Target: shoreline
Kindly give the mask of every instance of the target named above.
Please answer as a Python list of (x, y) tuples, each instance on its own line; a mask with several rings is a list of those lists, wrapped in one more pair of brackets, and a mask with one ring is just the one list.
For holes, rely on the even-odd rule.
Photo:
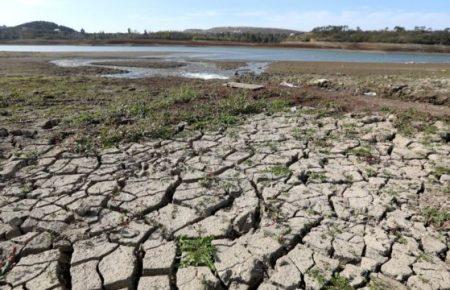
[(329, 49), (354, 51), (383, 52), (400, 52), (425, 53), (450, 54), (450, 46), (438, 45), (408, 44), (380, 43), (359, 43), (337, 42), (297, 42), (293, 41), (287, 42), (268, 44), (259, 43), (239, 42), (215, 41), (189, 41), (167, 40), (137, 39), (119, 39), (115, 40), (27, 40), (5, 41), (0, 41), (0, 45), (66, 45), (89, 46), (111, 46), (115, 45), (134, 46), (172, 45), (183, 46), (225, 46), (236, 47), (238, 46), (260, 48), (290, 48), (313, 49)]

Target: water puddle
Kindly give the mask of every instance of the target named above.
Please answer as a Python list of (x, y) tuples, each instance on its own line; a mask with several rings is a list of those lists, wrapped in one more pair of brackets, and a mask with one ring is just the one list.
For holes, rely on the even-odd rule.
[[(253, 74), (258, 75), (264, 72), (268, 66), (270, 62), (246, 62), (246, 64), (236, 69), (221, 69), (215, 63), (196, 60), (191, 60), (177, 56), (172, 58), (162, 57), (152, 57), (128, 59), (124, 58), (118, 59), (90, 59), (86, 58), (64, 59), (51, 61), (51, 63), (61, 67), (81, 67), (86, 66), (106, 68), (125, 71), (124, 73), (108, 74), (101, 76), (113, 78), (127, 78), (132, 79), (150, 77), (182, 77), (208, 80), (215, 79), (220, 79), (224, 80), (229, 79), (238, 74)], [(146, 67), (149, 60), (151, 63)]]

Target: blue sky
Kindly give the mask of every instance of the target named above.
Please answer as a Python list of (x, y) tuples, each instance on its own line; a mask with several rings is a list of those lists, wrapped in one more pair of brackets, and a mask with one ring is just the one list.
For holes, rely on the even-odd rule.
[(34, 20), (46, 20), (69, 26), (78, 30), (82, 28), (89, 32), (100, 31), (114, 32), (119, 31), (126, 31), (128, 27), (140, 31), (146, 29), (150, 31), (163, 30), (177, 30), (189, 28), (207, 28), (217, 26), (251, 26), (288, 28), (300, 30), (309, 30), (314, 27), (325, 25), (348, 25), (354, 27), (359, 26), (366, 29), (376, 29), (398, 25), (411, 28), (415, 26), (425, 26), (437, 29), (450, 27), (450, 0), (317, 0), (313, 1), (299, 0), (165, 0), (0, 0), (0, 25), (15, 25)]

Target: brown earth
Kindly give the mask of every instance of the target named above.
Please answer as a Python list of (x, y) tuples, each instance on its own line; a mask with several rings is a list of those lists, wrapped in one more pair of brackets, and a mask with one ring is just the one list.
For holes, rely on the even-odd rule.
[[(283, 98), (288, 99), (294, 104), (321, 105), (325, 102), (333, 102), (338, 104), (347, 111), (377, 110), (381, 108), (390, 107), (398, 109), (413, 108), (421, 112), (428, 113), (438, 116), (450, 116), (449, 106), (450, 86), (444, 86), (449, 83), (450, 75), (450, 64), (400, 64), (309, 62), (277, 62), (272, 64), (263, 76), (240, 80), (265, 84), (267, 86), (264, 91), (251, 93), (252, 98)], [(108, 58), (120, 58), (126, 55), (121, 53), (0, 53), (0, 76), (77, 76), (96, 77), (100, 74), (118, 73), (122, 71), (96, 67), (62, 68), (48, 62), (53, 59), (77, 57)], [(100, 79), (95, 82), (100, 82), (104, 85), (119, 85), (125, 87), (142, 87), (152, 90), (154, 94), (171, 87), (184, 86), (189, 85), (213, 95), (219, 99), (231, 94), (234, 90), (221, 87), (222, 81), (207, 81), (178, 78), (122, 79)], [(220, 62), (215, 64), (224, 69), (234, 69), (242, 66), (244, 62)], [(314, 80), (323, 78), (331, 81), (324, 88), (308, 83)], [(281, 81), (287, 81), (296, 84), (300, 88), (285, 88), (280, 86)], [(401, 92), (389, 93), (389, 87), (392, 91), (397, 86), (406, 86)], [(369, 91), (377, 92), (378, 97), (366, 97), (363, 93)], [(144, 60), (143, 65), (149, 67), (155, 63), (150, 60)], [(128, 61), (126, 65), (136, 65), (139, 61)], [(143, 56), (141, 53), (133, 53), (133, 57)], [(440, 104), (436, 104), (436, 100), (441, 100)]]

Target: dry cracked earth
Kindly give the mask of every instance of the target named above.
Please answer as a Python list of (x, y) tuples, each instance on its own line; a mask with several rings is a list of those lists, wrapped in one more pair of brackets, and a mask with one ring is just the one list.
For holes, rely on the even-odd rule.
[[(440, 227), (431, 224), (421, 212), (429, 206), (448, 211), (450, 176), (432, 174), (437, 167), (450, 168), (448, 135), (449, 129), (443, 122), (436, 122), (437, 132), (405, 138), (393, 127), (394, 115), (320, 117), (304, 108), (293, 112), (270, 116), (258, 115), (247, 118), (243, 125), (215, 132), (196, 132), (187, 128), (171, 140), (160, 140), (118, 146), (91, 156), (72, 153), (61, 145), (51, 145), (38, 134), (13, 134), (3, 131), (1, 144), (12, 151), (20, 149), (20, 154), (13, 154), (0, 167), (0, 260), (12, 261), (0, 284), (0, 290), (19, 289), (323, 289), (450, 289), (450, 260), (448, 224)], [(179, 238), (212, 237), (213, 266), (180, 266), (184, 255), (179, 246)]]

